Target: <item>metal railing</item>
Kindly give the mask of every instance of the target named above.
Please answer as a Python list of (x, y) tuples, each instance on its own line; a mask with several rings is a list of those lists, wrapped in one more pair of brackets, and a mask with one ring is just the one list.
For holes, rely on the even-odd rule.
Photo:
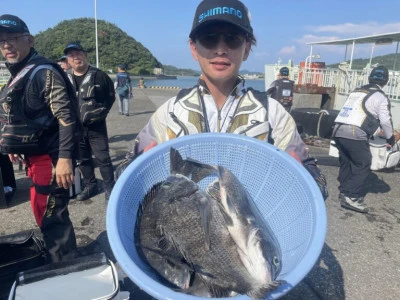
[[(348, 94), (356, 88), (368, 83), (368, 77), (371, 69), (355, 70), (325, 69), (320, 69), (306, 68), (298, 70), (298, 77), (296, 83), (301, 85), (312, 84), (325, 87), (336, 87), (338, 93), (343, 94)], [(389, 74), (389, 82), (382, 88), (391, 101), (400, 102), (400, 72), (390, 71)]]
[[(314, 68), (301, 68), (298, 66), (289, 67), (290, 71), (290, 79), (294, 80), (297, 85), (315, 85), (321, 87), (335, 87), (338, 94), (348, 94), (356, 88), (368, 83), (368, 77), (372, 68), (366, 68), (362, 70), (348, 70), (345, 68), (340, 69), (338, 68), (328, 68), (324, 69)], [(389, 71), (389, 80), (387, 84), (383, 89), (384, 91), (391, 101), (400, 103), (400, 71)], [(266, 88), (268, 88), (272, 78), (274, 79), (279, 70), (282, 65), (266, 65), (265, 69), (266, 71)]]

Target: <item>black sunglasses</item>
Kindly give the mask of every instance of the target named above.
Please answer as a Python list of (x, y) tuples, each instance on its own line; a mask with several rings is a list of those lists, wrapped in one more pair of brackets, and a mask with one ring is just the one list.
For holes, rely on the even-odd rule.
[(212, 49), (216, 47), (219, 42), (221, 37), (222, 37), (226, 45), (231, 49), (236, 49), (242, 46), (245, 40), (246, 40), (246, 36), (245, 34), (240, 32), (228, 33), (220, 33), (206, 32), (204, 33), (200, 33), (198, 34), (196, 39), (199, 41), (202, 46), (208, 49)]

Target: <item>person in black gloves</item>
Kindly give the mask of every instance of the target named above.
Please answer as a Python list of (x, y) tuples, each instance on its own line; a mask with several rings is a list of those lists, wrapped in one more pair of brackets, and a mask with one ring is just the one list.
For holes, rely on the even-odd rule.
[(340, 166), (338, 178), (339, 184), (339, 200), (342, 207), (351, 210), (362, 213), (367, 213), (369, 210), (364, 202), (364, 198), (366, 194), (366, 187), (365, 182), (370, 172), (372, 157), (369, 146), (369, 137), (373, 135), (377, 130), (380, 127), (387, 140), (387, 147), (391, 148), (395, 143), (394, 133), (390, 110), (390, 102), (382, 89), (387, 83), (389, 79), (389, 73), (387, 68), (383, 66), (373, 68), (369, 76), (369, 84), (356, 88), (348, 97), (340, 112), (335, 120), (335, 126), (333, 132), (334, 139), (339, 151), (339, 158)]

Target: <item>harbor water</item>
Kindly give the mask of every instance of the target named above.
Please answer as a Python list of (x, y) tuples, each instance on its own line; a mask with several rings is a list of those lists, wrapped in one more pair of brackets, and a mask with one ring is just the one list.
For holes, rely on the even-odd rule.
[[(192, 87), (198, 83), (198, 77), (192, 76), (177, 76), (177, 79), (156, 79), (144, 78), (146, 87), (150, 88), (151, 87), (166, 87), (182, 89), (183, 88), (188, 88)], [(264, 79), (245, 79), (247, 87), (251, 87), (254, 89), (261, 91), (265, 91), (265, 83)], [(138, 84), (139, 78), (133, 76), (132, 81), (132, 86), (137, 88)]]

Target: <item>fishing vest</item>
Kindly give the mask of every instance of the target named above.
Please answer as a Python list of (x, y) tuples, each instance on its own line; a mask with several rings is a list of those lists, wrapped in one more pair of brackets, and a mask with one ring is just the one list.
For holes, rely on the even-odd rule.
[(384, 93), (375, 85), (366, 85), (361, 87), (354, 90), (348, 97), (340, 112), (335, 120), (335, 123), (343, 124), (352, 125), (359, 127), (369, 135), (372, 135), (378, 128), (380, 124), (379, 119), (376, 118), (366, 109), (365, 104), (368, 99), (376, 92)]
[(25, 89), (38, 71), (44, 69), (54, 68), (60, 70), (58, 65), (43, 57), (36, 55), (30, 59), (25, 67), (14, 78), (10, 78), (8, 82), (1, 91), (0, 96), (0, 122), (2, 126), (1, 130), (0, 149), (0, 153), (7, 154), (13, 153), (18, 154), (34, 154), (40, 152), (39, 145), (39, 138), (44, 130), (56, 125), (56, 119), (49, 109), (38, 111), (34, 118), (25, 114)]
[[(268, 98), (265, 92), (260, 92), (249, 88), (240, 100), (235, 113), (231, 120), (226, 132), (240, 134), (259, 139), (265, 141), (269, 141), (269, 133), (270, 129), (268, 121)], [(206, 132), (205, 119), (205, 113), (199, 97), (197, 87), (189, 89), (184, 89), (179, 92), (174, 102), (169, 108), (169, 113), (170, 117), (167, 122), (167, 132), (166, 141), (177, 137), (186, 135)]]
[(80, 87), (77, 87), (74, 76), (71, 72), (67, 74), (71, 82), (75, 89), (79, 104), (80, 117), (82, 124), (87, 125), (91, 124), (99, 120), (104, 120), (108, 113), (108, 111), (104, 104), (96, 101), (95, 88), (95, 80), (96, 74), (99, 69), (90, 66), (84, 78)]
[(276, 95), (274, 92), (273, 98), (276, 97), (275, 99), (277, 100), (285, 106), (291, 106), (293, 97), (292, 98), (292, 93), (294, 85), (294, 81), (287, 79), (281, 79), (276, 81)]
[(129, 95), (130, 88), (128, 78), (129, 78), (127, 73), (125, 72), (120, 72), (116, 74), (117, 86), (116, 90), (119, 96), (123, 98), (127, 98)]

